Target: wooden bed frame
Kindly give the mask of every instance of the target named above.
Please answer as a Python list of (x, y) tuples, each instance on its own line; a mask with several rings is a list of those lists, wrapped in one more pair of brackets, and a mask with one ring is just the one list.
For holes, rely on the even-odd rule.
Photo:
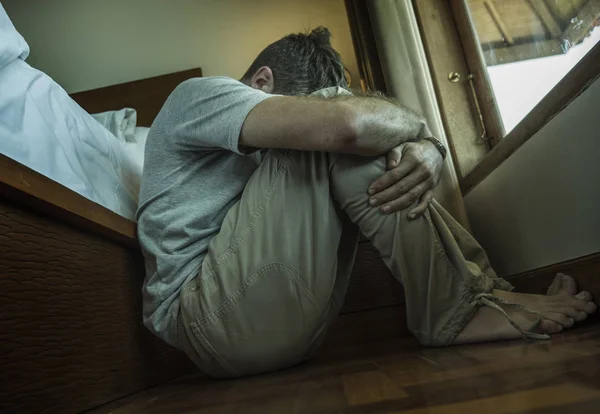
[[(144, 277), (144, 264), (136, 238), (135, 223), (120, 216), (24, 166), (0, 154), (0, 294), (1, 364), (0, 412), (77, 412), (93, 408), (193, 371), (194, 367), (182, 353), (164, 344), (145, 329), (141, 322), (141, 287)], [(342, 341), (360, 342), (407, 335), (403, 312), (404, 295), (401, 286), (393, 279), (370, 242), (361, 242), (357, 259), (342, 315), (333, 326), (324, 344), (325, 349)], [(138, 125), (149, 126), (169, 94), (177, 84), (191, 77), (203, 76), (200, 68), (75, 94), (73, 98), (90, 113), (132, 107), (138, 111)], [(563, 266), (540, 271), (512, 280), (521, 281), (531, 291), (538, 291), (547, 283), (548, 277)], [(592, 262), (594, 271), (600, 271), (600, 256), (582, 264), (570, 263), (565, 266), (575, 273), (587, 273)], [(586, 287), (600, 295), (597, 279)]]

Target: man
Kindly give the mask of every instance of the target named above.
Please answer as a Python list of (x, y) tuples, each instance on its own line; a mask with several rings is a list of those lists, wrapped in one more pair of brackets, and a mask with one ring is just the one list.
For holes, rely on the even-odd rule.
[(154, 122), (148, 137), (138, 216), (138, 234), (146, 259), (147, 277), (144, 284), (144, 324), (167, 342), (185, 351), (201, 370), (216, 377), (231, 377), (254, 374), (290, 366), (308, 358), (317, 348), (343, 303), (360, 231), (370, 239), (395, 277), (405, 286), (408, 328), (423, 345), (436, 346), (512, 338), (522, 335), (541, 339), (583, 320), (596, 309), (588, 292), (577, 293), (574, 279), (559, 274), (546, 296), (513, 293), (511, 285), (495, 275), (484, 252), (472, 237), (431, 198), (440, 175), (446, 150), (431, 134), (422, 118), (392, 101), (375, 97), (355, 97), (348, 94), (340, 55), (331, 47), (329, 30), (320, 27), (308, 34), (289, 35), (265, 48), (240, 81), (222, 77), (187, 80), (174, 90)]

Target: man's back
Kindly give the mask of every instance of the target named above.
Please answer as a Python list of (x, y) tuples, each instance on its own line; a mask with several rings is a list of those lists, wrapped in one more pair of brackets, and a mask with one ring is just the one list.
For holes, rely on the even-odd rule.
[(210, 240), (219, 230), (225, 214), (238, 199), (249, 178), (260, 162), (260, 154), (242, 155), (238, 150), (238, 140), (243, 122), (250, 110), (269, 95), (250, 88), (232, 78), (192, 78), (177, 87), (160, 111), (149, 132), (145, 153), (145, 162), (137, 214), (139, 239), (145, 258), (147, 276), (143, 287), (144, 301), (144, 323), (152, 331), (169, 343), (176, 345), (176, 323), (179, 306), (179, 290), (184, 283), (197, 275)]

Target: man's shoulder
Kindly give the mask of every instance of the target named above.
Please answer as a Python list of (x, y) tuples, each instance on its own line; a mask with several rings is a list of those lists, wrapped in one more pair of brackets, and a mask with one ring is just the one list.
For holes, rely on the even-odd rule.
[(198, 93), (198, 91), (205, 91), (218, 90), (227, 87), (239, 88), (238, 87), (246, 88), (248, 87), (239, 81), (229, 77), (221, 76), (216, 76), (212, 77), (197, 77), (188, 79), (177, 86), (173, 93)]
[[(247, 86), (236, 80), (228, 77), (220, 76), (213, 77), (197, 77), (188, 79), (178, 85), (171, 93), (158, 115), (151, 129), (161, 129), (166, 130), (165, 125), (172, 125), (187, 114), (194, 117), (198, 116), (198, 111), (204, 111), (215, 106), (221, 105), (220, 101), (236, 95), (240, 88), (247, 88)], [(210, 107), (204, 104), (210, 102)]]

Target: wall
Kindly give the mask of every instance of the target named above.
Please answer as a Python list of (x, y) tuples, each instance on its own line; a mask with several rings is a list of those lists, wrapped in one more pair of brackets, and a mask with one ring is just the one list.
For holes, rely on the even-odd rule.
[(352, 75), (354, 82), (358, 83), (358, 72), (343, 0), (129, 0), (125, 1), (113, 0), (3, 0), (3, 5), (16, 27), (29, 43), (32, 51), (27, 63), (49, 74), (70, 93), (158, 75), (200, 66), (206, 76), (222, 75), (240, 78), (258, 53), (268, 44), (287, 34), (323, 25), (333, 32), (332, 43), (342, 56)]
[(474, 233), (488, 253), (493, 264), (499, 274), (505, 276), (572, 259), (600, 251), (600, 130), (597, 125), (600, 105), (600, 80), (596, 80), (588, 89), (547, 124), (498, 168), (465, 197), (466, 206)]

